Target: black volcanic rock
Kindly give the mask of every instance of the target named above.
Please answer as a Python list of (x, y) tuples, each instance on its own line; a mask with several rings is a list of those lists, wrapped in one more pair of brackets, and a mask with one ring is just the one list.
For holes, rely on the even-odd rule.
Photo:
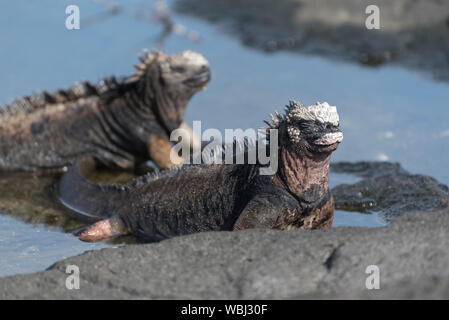
[[(436, 212), (414, 213), (403, 215), (387, 226), (379, 228), (339, 227), (324, 231), (281, 231), (256, 229), (237, 232), (221, 232), (203, 233), (170, 239), (156, 244), (132, 245), (89, 252), (60, 261), (45, 271), (26, 275), (17, 275), (0, 279), (0, 299), (92, 299), (139, 298), (161, 299), (171, 298), (192, 299), (351, 298), (449, 298), (449, 208)], [(65, 286), (67, 265), (78, 265), (80, 272), (81, 283), (79, 290), (68, 290)], [(368, 276), (365, 272), (368, 265), (378, 265), (380, 272), (380, 290), (366, 290), (365, 283)]]

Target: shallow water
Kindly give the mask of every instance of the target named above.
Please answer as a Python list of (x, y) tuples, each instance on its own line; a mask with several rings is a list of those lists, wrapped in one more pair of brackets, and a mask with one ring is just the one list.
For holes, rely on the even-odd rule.
[(106, 243), (85, 243), (80, 241), (70, 233), (64, 233), (58, 230), (49, 228), (45, 225), (39, 224), (35, 225), (31, 224), (22, 223), (10, 216), (0, 215), (0, 250), (2, 258), (0, 262), (0, 276), (11, 275), (21, 273), (27, 273), (45, 269), (55, 262), (62, 259), (90, 250), (114, 246)]
[[(258, 128), (274, 109), (281, 109), (292, 98), (308, 104), (321, 100), (338, 106), (343, 130), (345, 135), (343, 142), (333, 156), (333, 161), (387, 160), (400, 162), (407, 171), (432, 175), (443, 183), (449, 184), (449, 172), (446, 168), (449, 160), (449, 112), (446, 105), (449, 100), (449, 85), (394, 66), (375, 69), (308, 56), (286, 53), (268, 54), (244, 47), (236, 40), (222, 33), (213, 26), (195, 19), (174, 15), (175, 20), (200, 33), (203, 39), (203, 43), (194, 43), (182, 37), (172, 35), (161, 49), (170, 53), (190, 49), (201, 52), (211, 62), (212, 80), (207, 90), (196, 95), (189, 106), (186, 117), (187, 122), (202, 120), (202, 128)], [(106, 9), (92, 1), (36, 1), (16, 0), (2, 3), (0, 13), (0, 64), (2, 72), (0, 79), (0, 102), (7, 102), (14, 98), (44, 89), (50, 91), (68, 86), (79, 80), (96, 81), (107, 75), (127, 75), (133, 72), (133, 64), (137, 62), (137, 55), (145, 47), (152, 48), (161, 29), (160, 25), (136, 18), (137, 11), (150, 13), (151, 5), (142, 5), (144, 1), (116, 1), (124, 8), (122, 13), (74, 31), (65, 29), (65, 7), (70, 4), (79, 4), (82, 19), (89, 18)], [(28, 192), (37, 188), (32, 181), (23, 184), (23, 196), (0, 196), (0, 210), (13, 216), (0, 215), (0, 275), (29, 272), (40, 270), (63, 257), (115, 244), (82, 244), (68, 232), (76, 230), (76, 222), (67, 220), (68, 226), (62, 227), (53, 220), (67, 219), (57, 208), (48, 209), (49, 200), (29, 197)], [(348, 225), (377, 226), (384, 224), (377, 215), (337, 211), (334, 226)], [(331, 185), (356, 182), (356, 177), (331, 174)], [(51, 211), (47, 221), (38, 213), (45, 209)]]

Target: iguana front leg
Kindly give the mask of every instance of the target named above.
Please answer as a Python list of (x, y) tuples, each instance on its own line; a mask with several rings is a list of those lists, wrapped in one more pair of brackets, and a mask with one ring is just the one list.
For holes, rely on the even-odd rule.
[(252, 228), (266, 228), (286, 230), (301, 229), (326, 229), (331, 227), (334, 214), (334, 202), (332, 196), (322, 205), (311, 210), (306, 211), (294, 206), (288, 204), (288, 201), (282, 203), (280, 197), (272, 196), (270, 197), (257, 197), (249, 202), (235, 223), (233, 229), (234, 231)]
[[(170, 143), (167, 139), (154, 134), (149, 137), (148, 146), (148, 151), (151, 159), (156, 165), (160, 170), (171, 168), (179, 164), (173, 163), (170, 158), (171, 149), (172, 147)], [(182, 165), (182, 159), (181, 162)]]
[(185, 131), (187, 135), (190, 147), (191, 152), (193, 152), (196, 150), (200, 150), (202, 145), (201, 139), (193, 132), (189, 125), (184, 122), (182, 122), (179, 128), (185, 130)]
[(288, 209), (282, 205), (277, 197), (266, 195), (264, 196), (257, 196), (248, 203), (235, 223), (233, 229), (234, 231), (253, 228), (269, 228), (271, 229), (276, 228), (279, 219), (286, 214)]
[[(174, 155), (176, 163), (174, 163), (170, 157), (171, 155), (171, 143), (167, 139), (154, 134), (149, 137), (148, 147), (150, 156), (152, 160), (157, 166), (161, 170), (167, 169), (176, 166), (181, 166), (183, 162), (183, 158), (185, 155), (181, 157)], [(201, 140), (197, 137), (189, 126), (183, 121), (179, 128), (180, 129), (184, 130), (181, 143), (188, 143), (191, 152), (201, 148)]]

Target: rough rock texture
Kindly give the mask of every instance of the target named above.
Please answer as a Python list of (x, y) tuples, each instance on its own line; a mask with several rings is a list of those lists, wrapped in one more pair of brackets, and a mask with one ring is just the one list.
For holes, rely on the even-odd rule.
[[(432, 73), (438, 78), (449, 80), (449, 2), (441, 0), (360, 0), (233, 0), (224, 1), (218, 0), (178, 0), (175, 7), (177, 11), (207, 20), (220, 26), (249, 46), (271, 52), (281, 50), (286, 50), (308, 54), (317, 54), (361, 63), (366, 65), (375, 66), (389, 62), (395, 62), (403, 66)], [(365, 12), (367, 5), (377, 5), (380, 10), (380, 30), (368, 30), (364, 24), (368, 16)]]
[(346, 162), (339, 162), (332, 165), (331, 170), (336, 173), (345, 173), (354, 175), (364, 179), (354, 184), (342, 184), (337, 186), (332, 189), (332, 193), (336, 201), (336, 208), (342, 210), (368, 213), (377, 212), (388, 223), (402, 214), (414, 211), (427, 211), (449, 207), (449, 188), (431, 177), (423, 175), (409, 173), (401, 167), (399, 163), (379, 162), (358, 162), (354, 163)]
[[(255, 229), (237, 232), (210, 232), (175, 238), (154, 244), (136, 245), (90, 252), (58, 262), (46, 271), (27, 275), (18, 275), (0, 279), (0, 299), (26, 298), (64, 299), (137, 298), (185, 298), (189, 299), (242, 298), (449, 298), (449, 208), (438, 212), (405, 214), (384, 228), (341, 227), (324, 231), (282, 231)], [(65, 268), (71, 264), (79, 265), (81, 282), (79, 290), (67, 290), (65, 286)], [(367, 290), (364, 285), (368, 275), (364, 272), (369, 265), (377, 265), (380, 269), (380, 290)]]

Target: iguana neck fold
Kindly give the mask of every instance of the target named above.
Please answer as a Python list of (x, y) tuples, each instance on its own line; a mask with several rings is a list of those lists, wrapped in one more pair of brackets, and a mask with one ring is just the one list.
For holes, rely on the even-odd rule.
[(280, 164), (279, 174), (283, 182), (285, 183), (292, 194), (303, 202), (308, 203), (312, 203), (320, 200), (327, 192), (329, 185), (329, 176), (328, 178), (331, 153), (316, 154), (308, 152), (304, 150), (292, 150), (287, 147), (282, 147), (279, 152)]
[(167, 88), (165, 88), (161, 76), (160, 71), (157, 65), (154, 63), (148, 66), (148, 70), (144, 76), (137, 80), (131, 92), (133, 99), (138, 101), (140, 106), (144, 109), (147, 108), (151, 108), (151, 111), (169, 136), (171, 132), (179, 127), (182, 122), (187, 105), (192, 95), (188, 95), (185, 93), (176, 95)]

